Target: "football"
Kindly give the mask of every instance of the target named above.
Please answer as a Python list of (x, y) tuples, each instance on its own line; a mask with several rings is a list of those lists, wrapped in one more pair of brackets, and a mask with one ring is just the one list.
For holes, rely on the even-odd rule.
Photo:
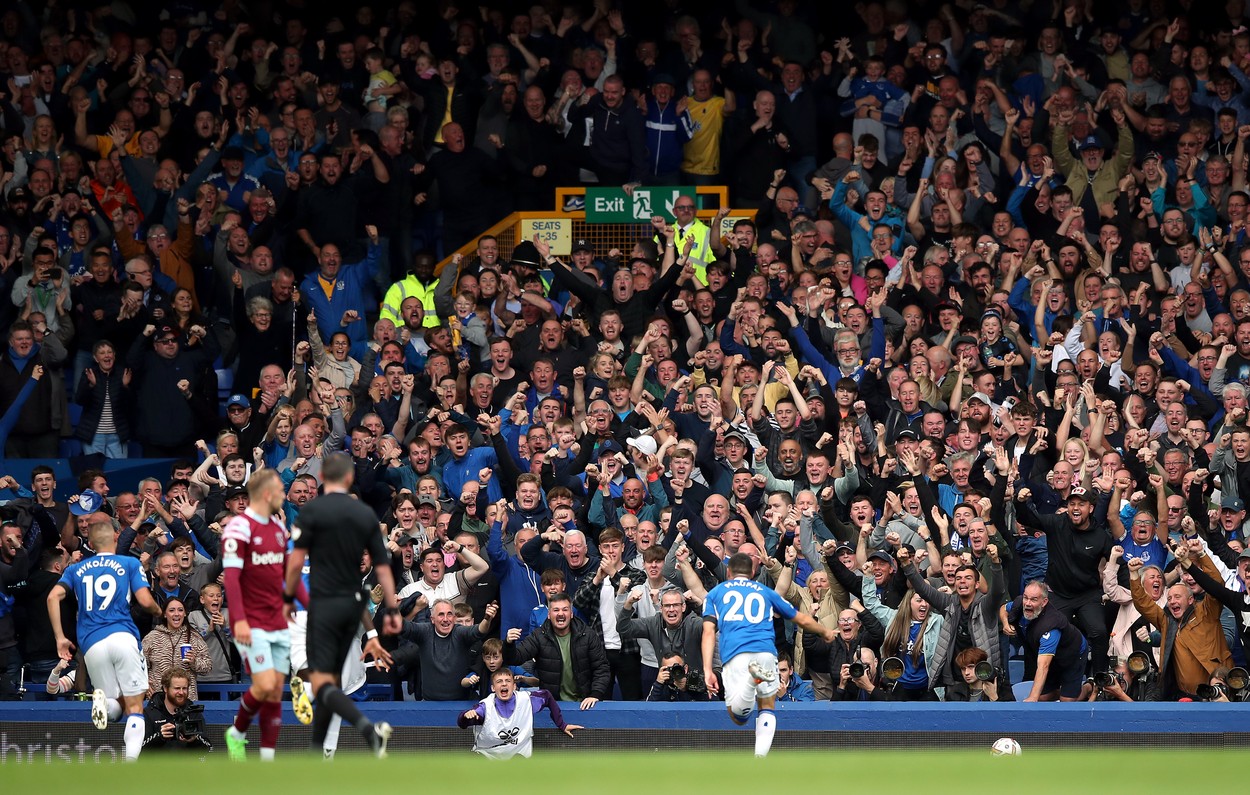
[(991, 750), (992, 756), (1019, 756), (1022, 752), (1020, 745), (1016, 740), (1007, 737), (1003, 737), (994, 742)]

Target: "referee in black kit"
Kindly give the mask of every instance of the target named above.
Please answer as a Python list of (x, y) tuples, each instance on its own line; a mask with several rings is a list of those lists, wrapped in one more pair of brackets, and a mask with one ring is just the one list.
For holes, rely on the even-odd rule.
[[(388, 722), (372, 723), (360, 711), (353, 700), (340, 689), (340, 673), (348, 653), (353, 653), (365, 600), (360, 577), (362, 553), (369, 553), (384, 593), (383, 607), (393, 610), (397, 604), (388, 553), (373, 510), (350, 495), (355, 470), (349, 455), (339, 452), (325, 458), (322, 466), (323, 494), (303, 507), (292, 531), (294, 549), (287, 560), (284, 598), (289, 621), (293, 613), (295, 596), (306, 558), (311, 556), (307, 635), (308, 663), (311, 687), (315, 697), (312, 746), (321, 749), (334, 713), (359, 730), (375, 756), (384, 757), (392, 729)], [(367, 656), (385, 657), (375, 631), (369, 631), (364, 651)], [(393, 612), (385, 620), (398, 617)]]

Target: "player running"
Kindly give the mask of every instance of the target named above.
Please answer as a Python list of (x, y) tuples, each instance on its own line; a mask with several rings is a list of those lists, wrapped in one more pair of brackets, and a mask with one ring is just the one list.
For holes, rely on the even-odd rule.
[[(283, 609), (283, 593), (288, 532), (279, 514), (285, 498), (285, 489), (275, 469), (262, 469), (251, 476), (247, 485), (250, 502), (244, 513), (231, 519), (222, 530), (222, 554), (226, 595), (233, 619), (233, 638), (251, 675), (251, 687), (241, 696), (239, 710), (225, 736), (229, 759), (236, 761), (245, 760), (246, 733), (254, 717), (259, 716), (261, 736), (260, 760), (273, 761), (282, 718), (281, 705), (284, 677), (290, 666), (291, 639)], [(302, 706), (297, 694), (294, 704), (298, 716), (301, 707), (311, 712), (305, 696)], [(292, 694), (301, 691), (292, 680)]]
[[(388, 609), (385, 620), (387, 632), (398, 632), (398, 618), (393, 576), (387, 562), (390, 558), (372, 510), (349, 495), (354, 476), (354, 463), (346, 454), (336, 453), (326, 457), (321, 468), (325, 494), (309, 502), (301, 511), (292, 534), (294, 549), (288, 557), (284, 598), (288, 620), (294, 617), (296, 590), (306, 560), (311, 556), (314, 563), (310, 573), (310, 596), (307, 623), (308, 668), (316, 703), (313, 726), (313, 748), (322, 748), (334, 713), (358, 729), (374, 754), (384, 758), (392, 727), (386, 723), (374, 724), (366, 719), (349, 696), (340, 689), (339, 671), (356, 638), (365, 598), (361, 588), (359, 568), (362, 555), (368, 551), (383, 592), (382, 606)], [(384, 653), (375, 633), (370, 633), (364, 649), (366, 656), (381, 657)]]
[(152, 596), (138, 559), (116, 554), (116, 535), (112, 520), (101, 514), (88, 527), (89, 541), (97, 554), (69, 567), (49, 593), (47, 607), (61, 660), (73, 660), (75, 646), (63, 633), (61, 618), (61, 602), (72, 591), (77, 601), (77, 633), (91, 677), (97, 686), (92, 695), (91, 719), (97, 729), (105, 729), (109, 721), (120, 719), (123, 701), (128, 716), (124, 733), (124, 760), (136, 761), (140, 753), (146, 729), (142, 702), (148, 689), (147, 665), (141, 650), (139, 633), (130, 611), (131, 596), (152, 615), (161, 616), (161, 610)]
[(755, 755), (762, 758), (768, 754), (776, 728), (774, 705), (779, 685), (773, 623), (774, 610), (806, 631), (817, 634), (832, 642), (836, 634), (805, 613), (799, 613), (774, 590), (752, 580), (755, 564), (749, 556), (738, 552), (730, 557), (728, 563), (729, 580), (718, 585), (707, 594), (703, 608), (704, 628), (702, 642), (703, 667), (708, 688), (714, 691), (720, 688), (713, 667), (713, 656), (719, 627), (720, 656), (723, 661), (724, 697), (729, 715), (736, 724), (745, 725), (756, 704), (760, 708), (756, 723)]

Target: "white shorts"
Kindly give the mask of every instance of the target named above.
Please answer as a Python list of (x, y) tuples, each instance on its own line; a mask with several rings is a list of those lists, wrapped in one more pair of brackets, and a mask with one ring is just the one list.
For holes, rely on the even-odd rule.
[(289, 658), (291, 676), (307, 668), (307, 611), (296, 611), (293, 620), (288, 622), (288, 629), (290, 644)]
[(285, 677), (290, 669), (292, 646), (292, 639), (289, 629), (269, 631), (258, 629), (251, 629), (251, 643), (247, 645), (242, 644), (235, 640), (235, 644), (245, 662), (250, 673), (275, 670)]
[(146, 662), (138, 640), (126, 632), (119, 632), (107, 636), (93, 645), (85, 653), (84, 657), (91, 681), (109, 697), (142, 696), (148, 691), (148, 674)]
[[(757, 652), (737, 654), (724, 665), (720, 676), (726, 704), (737, 715), (744, 719), (751, 714), (756, 704), (756, 699), (775, 697), (779, 689), (779, 678), (776, 674), (777, 670), (777, 658), (775, 653)], [(756, 684), (748, 669), (751, 662), (756, 662), (765, 670), (771, 670), (774, 674), (773, 681)]]

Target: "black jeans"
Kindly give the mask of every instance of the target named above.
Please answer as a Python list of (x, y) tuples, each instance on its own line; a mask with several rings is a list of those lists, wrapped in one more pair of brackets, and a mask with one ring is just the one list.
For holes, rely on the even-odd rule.
[(1108, 665), (1109, 635), (1100, 594), (1096, 594), (1073, 598), (1061, 596), (1052, 591), (1050, 595), (1050, 602), (1074, 623), (1084, 634), (1090, 647), (1090, 658), (1091, 673), (1105, 672)]
[[(640, 655), (636, 652), (629, 653), (611, 649), (606, 651), (612, 679), (619, 689), (621, 700), (628, 701), (641, 701), (644, 695), (641, 686), (641, 662)], [(609, 694), (611, 698), (611, 684)]]

